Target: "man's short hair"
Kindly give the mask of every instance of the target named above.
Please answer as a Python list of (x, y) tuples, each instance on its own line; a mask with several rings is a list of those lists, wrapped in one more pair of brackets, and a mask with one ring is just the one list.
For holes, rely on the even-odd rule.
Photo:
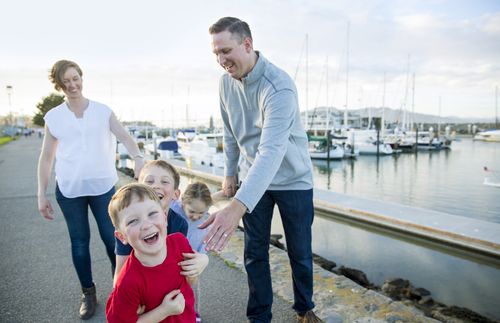
[(245, 22), (237, 18), (233, 17), (224, 17), (221, 18), (209, 28), (209, 34), (216, 34), (221, 32), (226, 31), (230, 32), (233, 36), (237, 36), (240, 43), (247, 37), (252, 39), (252, 37), (249, 25)]

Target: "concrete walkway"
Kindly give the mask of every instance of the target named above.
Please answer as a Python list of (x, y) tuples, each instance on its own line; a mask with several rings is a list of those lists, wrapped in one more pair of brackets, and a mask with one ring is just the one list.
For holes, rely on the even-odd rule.
[[(0, 207), (2, 223), (0, 227), (0, 273), (2, 280), (0, 287), (0, 322), (80, 322), (77, 314), (79, 306), (80, 288), (71, 260), (69, 240), (65, 223), (54, 197), (54, 179), (50, 184), (48, 192), (56, 212), (56, 219), (49, 222), (40, 217), (37, 208), (36, 166), (41, 144), (40, 138), (31, 137), (20, 139), (0, 147)], [(419, 311), (359, 286), (348, 279), (326, 271), (314, 265), (316, 312), (327, 322), (438, 322), (422, 315)], [(204, 322), (246, 322), (245, 310), (248, 290), (243, 266), (242, 237), (240, 232), (234, 236), (226, 249), (219, 255), (211, 255), (209, 265), (201, 280), (201, 315)], [(270, 246), (270, 255), (275, 295), (273, 309), (273, 322), (295, 322), (295, 313), (291, 310), (292, 294), (288, 261), (285, 251)], [(99, 306), (96, 315), (88, 322), (105, 322), (104, 306), (112, 286), (110, 266), (93, 220), (91, 246), (94, 280), (97, 286)]]
[[(70, 244), (65, 222), (55, 200), (54, 192), (55, 186), (53, 179), (50, 184), (48, 194), (55, 209), (55, 220), (47, 221), (40, 216), (37, 209), (37, 189), (36, 168), (42, 141), (36, 137), (19, 139), (0, 147), (0, 210), (1, 214), (0, 237), (0, 278), (0, 322), (80, 322), (78, 316), (80, 289), (77, 277), (71, 261)], [(245, 313), (247, 296), (246, 276), (242, 271), (227, 265), (224, 260), (216, 256), (210, 256), (210, 263), (201, 279), (201, 315), (204, 322), (247, 322)], [(99, 305), (95, 316), (87, 322), (105, 322), (104, 307), (112, 286), (110, 265), (92, 216), (91, 250), (94, 280), (96, 284)], [(294, 322), (294, 314), (290, 303), (279, 297), (275, 297), (274, 310), (274, 322)]]

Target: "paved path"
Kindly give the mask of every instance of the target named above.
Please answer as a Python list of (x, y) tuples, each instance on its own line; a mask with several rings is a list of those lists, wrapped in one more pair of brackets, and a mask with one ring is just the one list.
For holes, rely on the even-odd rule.
[[(36, 168), (42, 140), (36, 137), (21, 138), (0, 147), (0, 277), (0, 322), (80, 322), (78, 315), (80, 288), (71, 260), (69, 239), (64, 219), (55, 201), (54, 190), (54, 180), (49, 184), (48, 195), (55, 209), (55, 221), (46, 221), (40, 216), (37, 209), (37, 191)], [(204, 322), (246, 322), (245, 312), (247, 296), (246, 276), (242, 271), (226, 265), (222, 259), (216, 256), (211, 256), (209, 265), (201, 280), (201, 315)], [(104, 305), (112, 287), (111, 271), (109, 263), (95, 225), (95, 221), (91, 220), (92, 229), (91, 250), (94, 280), (97, 286), (98, 306), (96, 315), (89, 322), (105, 322)], [(275, 296), (273, 322), (294, 322), (294, 313), (291, 309), (291, 304), (279, 296)]]

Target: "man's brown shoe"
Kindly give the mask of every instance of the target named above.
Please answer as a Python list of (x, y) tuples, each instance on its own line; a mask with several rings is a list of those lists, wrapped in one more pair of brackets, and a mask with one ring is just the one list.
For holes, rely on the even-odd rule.
[(96, 309), (97, 301), (96, 296), (96, 292), (95, 283), (93, 287), (87, 288), (82, 288), (81, 306), (79, 312), (79, 316), (82, 320), (86, 320), (90, 318), (94, 315)]
[(323, 323), (323, 321), (315, 315), (315, 314), (312, 310), (308, 310), (304, 315), (297, 314), (297, 319), (299, 323)]

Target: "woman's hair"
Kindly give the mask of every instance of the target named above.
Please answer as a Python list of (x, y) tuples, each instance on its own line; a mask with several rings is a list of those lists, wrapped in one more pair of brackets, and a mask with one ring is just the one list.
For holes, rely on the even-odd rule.
[(188, 204), (192, 201), (197, 199), (203, 201), (207, 206), (211, 206), (213, 203), (211, 196), (211, 193), (209, 189), (206, 184), (199, 182), (195, 182), (188, 185), (185, 190), (181, 198), (183, 204)]
[(49, 77), (50, 81), (54, 84), (54, 88), (58, 91), (65, 89), (65, 86), (63, 82), (63, 77), (68, 68), (75, 68), (81, 77), (83, 73), (80, 67), (74, 62), (67, 60), (58, 60), (53, 66), (50, 72)]

